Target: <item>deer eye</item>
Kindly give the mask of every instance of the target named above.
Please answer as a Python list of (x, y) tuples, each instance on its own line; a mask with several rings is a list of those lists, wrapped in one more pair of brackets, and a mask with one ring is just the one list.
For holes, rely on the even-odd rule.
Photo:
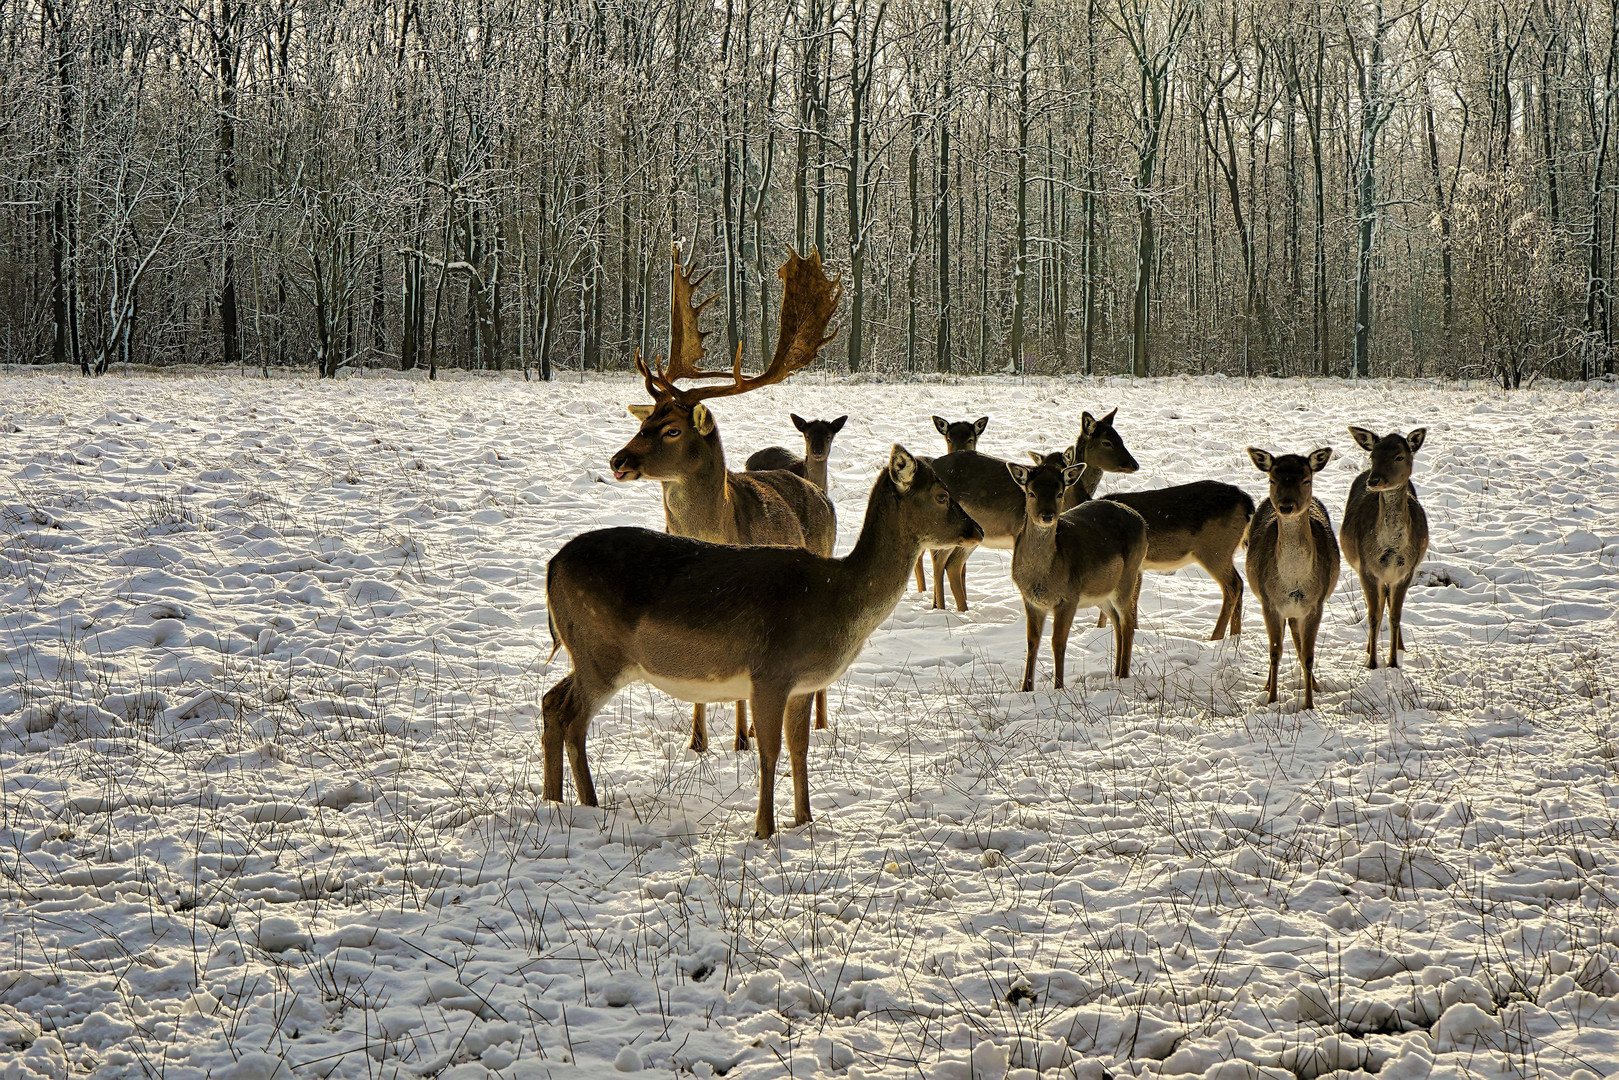
[(935, 502), (939, 505), (943, 506), (948, 505), (949, 499), (949, 495), (944, 492), (939, 492), (935, 494)]
[(667, 440), (678, 439), (682, 433), (678, 428), (671, 427), (665, 429), (662, 433), (662, 437)]

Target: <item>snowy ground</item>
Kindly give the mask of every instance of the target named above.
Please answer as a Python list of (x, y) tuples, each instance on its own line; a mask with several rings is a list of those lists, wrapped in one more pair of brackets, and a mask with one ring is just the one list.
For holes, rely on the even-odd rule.
[(1251, 593), (1240, 641), (1207, 643), (1220, 593), (1199, 570), (1148, 576), (1132, 680), (1109, 678), (1109, 631), (1076, 631), (1066, 691), (1019, 694), (1024, 628), (1005, 553), (979, 552), (969, 566), (970, 614), (936, 613), (910, 593), (832, 695), (833, 726), (811, 744), (814, 826), (752, 841), (753, 757), (686, 750), (686, 708), (643, 687), (625, 692), (595, 720), (591, 746), (605, 811), (553, 807), (539, 799), (538, 700), (567, 662), (548, 664), (542, 568), (560, 542), (591, 526), (662, 523), (656, 485), (604, 483), (607, 457), (632, 434), (638, 382), (314, 381), (0, 376), (0, 926), (0, 1066), (6, 1076), (292, 1077), (527, 1076), (640, 1068), (731, 1076), (1098, 1077), (1598, 1077), (1619, 1074), (1619, 740), (1614, 713), (1619, 561), (1619, 392), (1567, 389), (1520, 393), (1411, 384), (1041, 381), (919, 385), (794, 384), (714, 406), (733, 461), (790, 433), (785, 414), (852, 415), (832, 458), (842, 549), (853, 543), (871, 477), (894, 441), (938, 453), (928, 414), (993, 417), (980, 448), (1009, 457), (1071, 441), (1082, 408), (1111, 409), (1143, 470), (1106, 490), (1212, 476), (1264, 493), (1242, 447), (1339, 449), (1316, 488), (1336, 516), (1362, 459), (1344, 426), (1430, 427), (1416, 477), (1434, 528), (1429, 561), (1407, 607), (1407, 667), (1365, 672), (1361, 597), (1347, 572), (1322, 627), (1320, 708), (1297, 713), (1298, 668), (1289, 646), (1279, 708), (1261, 704), (1266, 642)]

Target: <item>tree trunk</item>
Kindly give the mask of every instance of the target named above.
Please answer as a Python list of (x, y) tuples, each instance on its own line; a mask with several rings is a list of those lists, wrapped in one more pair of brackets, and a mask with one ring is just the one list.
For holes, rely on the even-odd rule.
[(943, 30), (942, 45), (944, 66), (938, 123), (937, 226), (937, 306), (936, 363), (938, 372), (947, 373), (953, 371), (951, 332), (952, 315), (950, 297), (951, 267), (950, 228), (950, 130), (952, 83), (951, 52), (953, 45), (953, 0), (943, 0)]
[(1024, 371), (1024, 344), (1027, 271), (1027, 170), (1029, 146), (1028, 87), (1030, 47), (1030, 19), (1029, 0), (1023, 0), (1020, 13), (1021, 46), (1020, 50), (1016, 124), (1017, 142), (1015, 204), (1016, 245), (1014, 267), (1012, 324), (1009, 339), (1009, 364), (1011, 372), (1022, 375)]

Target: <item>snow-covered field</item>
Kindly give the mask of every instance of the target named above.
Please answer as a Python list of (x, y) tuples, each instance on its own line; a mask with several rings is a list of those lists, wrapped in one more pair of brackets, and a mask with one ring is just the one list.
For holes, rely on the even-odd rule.
[(1081, 409), (1110, 409), (1143, 470), (1103, 490), (1212, 477), (1265, 492), (1242, 447), (1339, 450), (1315, 488), (1335, 514), (1364, 459), (1343, 428), (1430, 428), (1416, 471), (1434, 542), (1406, 610), (1406, 666), (1366, 673), (1361, 595), (1347, 570), (1322, 627), (1318, 709), (1298, 713), (1299, 668), (1289, 645), (1279, 706), (1263, 706), (1265, 634), (1250, 592), (1242, 639), (1207, 643), (1220, 593), (1198, 569), (1147, 577), (1133, 679), (1108, 677), (1110, 631), (1076, 625), (1066, 691), (1020, 694), (1023, 619), (1004, 553), (978, 552), (968, 567), (971, 613), (935, 612), (910, 592), (831, 696), (833, 728), (811, 742), (814, 826), (752, 841), (755, 758), (720, 749), (700, 758), (686, 749), (687, 707), (640, 686), (619, 695), (591, 729), (600, 812), (540, 800), (539, 699), (568, 661), (549, 663), (542, 569), (563, 540), (592, 526), (663, 524), (656, 485), (606, 483), (606, 458), (634, 432), (623, 405), (646, 400), (639, 382), (365, 378), (340, 382), (38, 375), (0, 376), (0, 944), (0, 1066), (5, 1074), (234, 1078), (543, 1075), (639, 1069), (724, 1076), (973, 1077), (1599, 1077), (1619, 1074), (1619, 675), (1619, 392), (1568, 388), (1519, 393), (1406, 383), (974, 381), (959, 385), (793, 384), (714, 405), (732, 460), (792, 435), (785, 413), (852, 416), (832, 456), (841, 550), (853, 543), (870, 481), (893, 441), (938, 453), (929, 414), (992, 417), (980, 449), (1012, 458), (1072, 441)]

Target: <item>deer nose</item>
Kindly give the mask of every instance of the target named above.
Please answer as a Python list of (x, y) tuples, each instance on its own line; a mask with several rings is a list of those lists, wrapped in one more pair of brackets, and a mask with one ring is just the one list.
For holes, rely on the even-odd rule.
[(1387, 485), (1387, 478), (1381, 474), (1373, 473), (1368, 478), (1367, 485), (1368, 489), (1373, 491), (1380, 490)]
[(1284, 515), (1291, 515), (1296, 511), (1297, 507), (1296, 503), (1289, 501), (1285, 501), (1276, 503), (1276, 508), (1279, 514)]
[(616, 480), (622, 481), (631, 478), (634, 473), (638, 471), (637, 465), (633, 457), (626, 451), (621, 451), (610, 460), (610, 467)]

